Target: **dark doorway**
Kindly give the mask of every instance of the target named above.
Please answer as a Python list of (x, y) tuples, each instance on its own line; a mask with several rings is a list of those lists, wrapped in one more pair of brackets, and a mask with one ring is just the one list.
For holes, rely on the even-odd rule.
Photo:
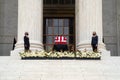
[(44, 23), (45, 23), (44, 30), (44, 38), (43, 38), (45, 49), (46, 51), (50, 51), (52, 48), (54, 44), (54, 40), (57, 35), (62, 35), (66, 37), (67, 39), (67, 43), (69, 47), (69, 50), (72, 46), (73, 48), (75, 43), (74, 40), (75, 42), (74, 29), (74, 19), (72, 18), (45, 18)]
[(76, 0), (44, 0), (44, 8), (43, 12), (44, 16), (43, 14), (44, 17), (43, 20), (44, 18), (43, 23), (44, 23), (43, 30), (43, 35), (44, 33), (43, 39), (44, 47), (46, 51), (48, 51), (52, 50), (54, 43), (54, 38), (58, 35), (62, 35), (66, 37), (67, 37), (67, 42), (69, 43), (67, 43), (69, 47), (69, 50), (73, 49), (74, 51), (75, 49), (75, 3), (74, 1)]

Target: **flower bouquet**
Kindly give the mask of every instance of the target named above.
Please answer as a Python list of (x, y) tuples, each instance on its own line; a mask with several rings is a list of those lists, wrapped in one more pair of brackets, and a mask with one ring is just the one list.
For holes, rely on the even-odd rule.
[(21, 59), (100, 59), (101, 57), (101, 53), (99, 52), (85, 51), (81, 51), (71, 52), (67, 51), (63, 52), (52, 51), (48, 52), (44, 51), (32, 51), (30, 52), (21, 52), (19, 53), (21, 57)]

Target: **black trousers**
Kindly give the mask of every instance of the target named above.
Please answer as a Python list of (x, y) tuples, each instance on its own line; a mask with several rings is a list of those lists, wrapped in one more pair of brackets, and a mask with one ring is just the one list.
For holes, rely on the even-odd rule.
[(26, 52), (29, 51), (30, 46), (25, 46), (24, 44), (24, 48)]
[(94, 52), (97, 52), (97, 48), (96, 44), (92, 44), (92, 48)]
[(61, 52), (59, 51), (64, 51), (62, 52), (67, 51), (68, 51), (68, 46), (67, 45), (59, 44), (55, 44), (53, 48), (53, 50)]

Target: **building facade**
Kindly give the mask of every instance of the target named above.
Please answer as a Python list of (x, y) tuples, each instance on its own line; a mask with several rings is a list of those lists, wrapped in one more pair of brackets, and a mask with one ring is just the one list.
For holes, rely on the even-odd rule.
[(36, 49), (41, 50), (45, 49), (47, 51), (51, 50), (52, 45), (53, 47), (54, 41), (54, 37), (58, 35), (62, 35), (67, 36), (69, 49), (74, 48), (74, 50), (81, 49), (90, 48), (90, 44), (92, 32), (96, 31), (99, 37), (99, 46), (100, 48), (104, 48), (104, 43), (106, 46), (107, 50), (111, 50), (111, 55), (115, 56), (119, 56), (120, 55), (119, 51), (120, 45), (120, 27), (119, 20), (120, 9), (119, 11), (120, 5), (119, 7), (120, 1), (118, 0), (94, 0), (96, 1), (90, 0), (0, 0), (0, 52), (2, 56), (9, 55), (13, 45), (13, 40), (15, 36), (17, 39), (16, 49), (15, 50), (23, 49), (23, 40), (24, 32), (29, 32), (30, 34), (31, 49)]

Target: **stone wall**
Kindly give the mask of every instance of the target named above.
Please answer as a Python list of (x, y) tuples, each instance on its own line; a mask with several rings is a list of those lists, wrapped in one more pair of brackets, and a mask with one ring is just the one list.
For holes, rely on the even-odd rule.
[(103, 28), (104, 42), (106, 45), (107, 50), (110, 50), (111, 51), (111, 55), (116, 56), (118, 55), (118, 47), (117, 43), (118, 45), (117, 39), (118, 41), (117, 34), (117, 7), (116, 0), (103, 0)]
[(17, 6), (18, 1), (16, 0), (0, 0), (0, 54), (1, 56), (5, 55), (3, 56), (8, 56), (10, 53), (11, 48), (12, 50), (13, 39), (15, 35), (16, 38), (17, 32), (17, 28), (18, 18), (17, 20), (18, 16), (18, 4)]
[(117, 32), (118, 40), (117, 38), (118, 48), (118, 54), (120, 57), (120, 0), (117, 0)]

